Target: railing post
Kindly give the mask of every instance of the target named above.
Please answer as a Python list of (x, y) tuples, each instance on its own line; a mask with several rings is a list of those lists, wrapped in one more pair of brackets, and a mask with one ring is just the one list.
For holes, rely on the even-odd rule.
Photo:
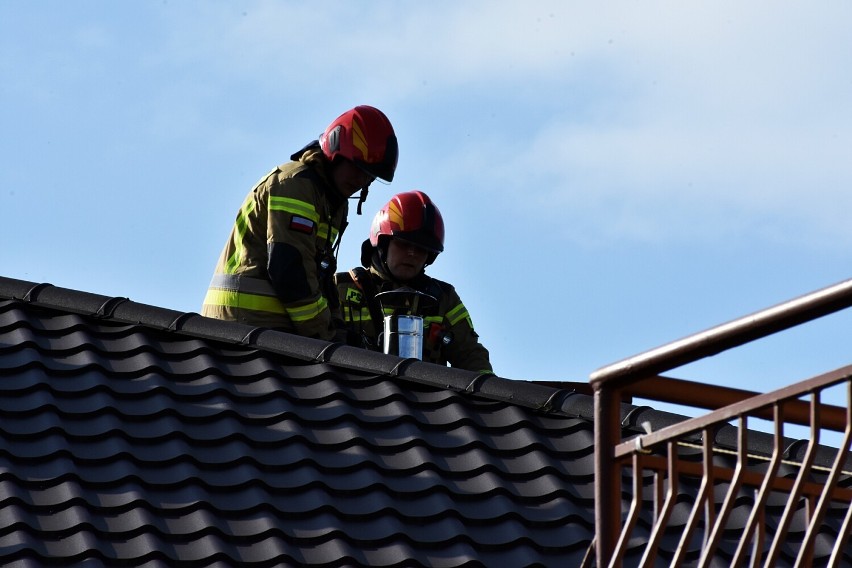
[(595, 504), (596, 555), (598, 567), (620, 564), (614, 554), (621, 531), (621, 468), (615, 463), (615, 448), (621, 440), (620, 408), (621, 390), (641, 380), (790, 328), (852, 306), (852, 278), (839, 283), (657, 348), (599, 369), (591, 374), (590, 383), (594, 390)]
[(616, 467), (614, 449), (621, 439), (620, 414), (620, 393), (618, 389), (602, 384), (596, 384), (594, 394), (594, 432), (595, 454), (595, 505), (596, 555), (598, 568), (609, 566), (621, 529), (621, 468)]

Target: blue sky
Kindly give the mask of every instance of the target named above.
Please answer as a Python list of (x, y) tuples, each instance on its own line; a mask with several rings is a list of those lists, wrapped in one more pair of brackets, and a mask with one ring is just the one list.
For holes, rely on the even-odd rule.
[[(516, 379), (584, 381), (599, 367), (848, 278), (852, 259), (852, 65), (851, 4), (840, 2), (631, 2), (377, 1), (373, 2), (0, 0), (0, 203), (6, 219), (0, 227), (2, 275), (113, 296), (183, 311), (197, 311), (240, 202), (258, 178), (316, 136), (337, 115), (358, 103), (379, 106), (394, 123), (400, 144), (399, 168), (391, 186), (374, 184), (361, 218), (352, 213), (338, 262), (353, 267), (373, 214), (393, 193), (417, 188), (431, 194), (447, 224), (446, 249), (429, 273), (454, 284), (467, 305), (499, 375)], [(848, 364), (851, 315), (844, 312), (668, 373), (682, 378), (766, 391)]]

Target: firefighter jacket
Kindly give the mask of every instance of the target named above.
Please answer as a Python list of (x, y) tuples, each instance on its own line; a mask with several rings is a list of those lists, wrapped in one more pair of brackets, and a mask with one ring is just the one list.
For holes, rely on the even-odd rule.
[[(478, 372), (492, 372), (488, 351), (479, 341), (468, 312), (453, 285), (422, 274), (404, 285), (434, 297), (438, 300), (437, 305), (424, 307), (416, 314), (424, 318), (423, 360), (436, 363)], [(375, 313), (377, 317), (393, 314), (394, 308), (385, 306), (379, 306), (373, 294), (399, 289), (403, 285), (392, 280), (374, 266), (367, 270), (360, 268), (334, 274), (339, 296), (341, 316), (347, 328), (361, 339), (362, 345), (370, 349), (381, 351), (383, 346), (378, 342), (378, 334), (383, 331), (383, 321), (376, 322), (371, 314)], [(374, 305), (371, 311), (371, 299)]]
[(285, 331), (331, 341), (334, 335), (330, 306), (335, 309), (337, 299), (333, 284), (336, 247), (345, 228), (348, 211), (347, 200), (333, 188), (327, 170), (327, 161), (316, 145), (293, 155), (293, 160), (276, 168), (259, 181), (249, 193), (237, 215), (233, 229), (220, 257), (203, 304), (202, 315)]

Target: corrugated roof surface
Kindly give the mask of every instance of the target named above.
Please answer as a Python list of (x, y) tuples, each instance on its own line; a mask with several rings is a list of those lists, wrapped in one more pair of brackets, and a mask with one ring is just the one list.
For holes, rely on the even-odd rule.
[[(0, 277), (0, 555), (5, 562), (36, 565), (59, 561), (93, 565), (116, 564), (383, 566), (579, 566), (594, 535), (592, 398), (567, 390), (462, 371), (139, 304), (129, 301)], [(679, 417), (636, 408), (631, 416), (638, 424), (652, 417), (658, 427)], [(628, 565), (638, 559), (646, 533), (640, 528)], [(666, 559), (679, 534), (665, 541), (660, 555)], [(684, 483), (685, 500), (695, 489)]]

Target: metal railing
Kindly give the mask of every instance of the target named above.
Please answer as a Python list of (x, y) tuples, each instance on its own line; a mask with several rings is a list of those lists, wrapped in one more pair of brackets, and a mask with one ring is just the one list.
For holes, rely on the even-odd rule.
[[(766, 394), (693, 383), (658, 374), (852, 306), (852, 279), (834, 285), (597, 370), (589, 379), (594, 392), (596, 537), (594, 547), (597, 566), (621, 566), (627, 552), (643, 566), (657, 565), (661, 542), (678, 543), (665, 552), (668, 565), (717, 566), (720, 558), (730, 565), (776, 566), (783, 552), (784, 562), (798, 566), (813, 566), (815, 543), (819, 540), (822, 560), (831, 566), (840, 565), (852, 525), (852, 465), (848, 452), (852, 434), (852, 365)], [(622, 441), (621, 404), (625, 395), (710, 409), (711, 413)], [(772, 427), (762, 453), (749, 448), (758, 434), (749, 429), (749, 419), (771, 420)], [(792, 449), (785, 435), (785, 423), (810, 427), (810, 439)], [(825, 389), (845, 384), (846, 407), (825, 405), (820, 399)], [(823, 428), (844, 433), (838, 451), (819, 445)], [(625, 494), (631, 499), (627, 511), (621, 511)], [(738, 521), (731, 525), (732, 510), (737, 507)], [(623, 493), (622, 480), (633, 487)], [(744, 521), (740, 513), (744, 508), (750, 511)], [(826, 561), (826, 540), (831, 548)], [(825, 523), (828, 510), (832, 523)], [(795, 518), (796, 531), (789, 529)]]

